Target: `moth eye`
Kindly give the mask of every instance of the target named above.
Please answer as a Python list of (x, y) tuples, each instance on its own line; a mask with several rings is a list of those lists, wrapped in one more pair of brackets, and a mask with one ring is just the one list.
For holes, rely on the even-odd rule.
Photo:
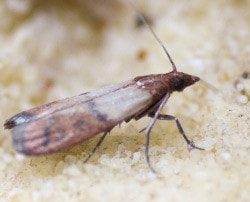
[(183, 90), (184, 86), (185, 83), (183, 79), (178, 79), (174, 81), (174, 84), (175, 90), (179, 91)]

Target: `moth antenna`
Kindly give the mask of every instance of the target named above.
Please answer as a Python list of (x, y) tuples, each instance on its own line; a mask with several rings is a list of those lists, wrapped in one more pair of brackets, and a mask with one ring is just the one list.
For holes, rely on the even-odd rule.
[(145, 18), (138, 10), (134, 4), (129, 0), (130, 5), (132, 6), (136, 13), (139, 18), (147, 27), (150, 30), (154, 37), (157, 41), (161, 47), (162, 47), (168, 58), (172, 66), (173, 71), (177, 71), (177, 70), (176, 66), (171, 57), (167, 49), (164, 45), (163, 43), (154, 31)]

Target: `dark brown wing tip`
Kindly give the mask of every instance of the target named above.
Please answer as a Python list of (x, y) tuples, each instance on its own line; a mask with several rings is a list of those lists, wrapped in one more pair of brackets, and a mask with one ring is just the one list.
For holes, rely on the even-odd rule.
[(13, 129), (11, 128), (15, 127), (16, 124), (14, 123), (16, 122), (11, 119), (8, 120), (6, 120), (6, 122), (4, 124), (4, 129)]
[(31, 120), (32, 116), (32, 114), (27, 112), (22, 112), (18, 114), (7, 120), (6, 121), (4, 124), (4, 129), (11, 129), (18, 125), (29, 122)]

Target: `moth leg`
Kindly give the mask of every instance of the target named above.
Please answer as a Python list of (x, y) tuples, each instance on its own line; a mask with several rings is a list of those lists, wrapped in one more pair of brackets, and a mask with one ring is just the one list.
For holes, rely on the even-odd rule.
[(150, 161), (149, 154), (150, 137), (150, 134), (153, 127), (155, 123), (158, 118), (158, 116), (159, 116), (162, 109), (166, 103), (168, 99), (170, 96), (170, 94), (166, 94), (162, 100), (162, 101), (160, 105), (156, 111), (153, 117), (152, 118), (151, 122), (149, 124), (146, 129), (146, 138), (145, 151), (146, 161), (149, 168), (153, 173), (157, 173), (156, 172), (153, 168)]
[(187, 144), (191, 149), (195, 149), (204, 150), (204, 149), (199, 147), (195, 145), (193, 141), (189, 140), (184, 131), (177, 117), (170, 115), (159, 114), (157, 118), (157, 119), (162, 120), (168, 120), (175, 121), (179, 132), (181, 134), (185, 140)]
[(145, 127), (138, 132), (141, 133), (146, 130), (147, 127)]
[(104, 132), (104, 133), (99, 140), (96, 145), (93, 149), (89, 155), (84, 161), (85, 164), (93, 155), (100, 146), (104, 140), (107, 135), (110, 131), (106, 131), (108, 132)]

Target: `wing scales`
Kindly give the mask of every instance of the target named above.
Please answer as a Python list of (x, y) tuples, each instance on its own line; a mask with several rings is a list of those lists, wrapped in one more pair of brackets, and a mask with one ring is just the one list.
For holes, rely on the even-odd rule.
[(63, 149), (81, 142), (101, 132), (108, 131), (110, 130), (119, 123), (128, 118), (145, 110), (152, 103), (152, 97), (149, 92), (139, 89), (130, 81), (114, 86), (106, 87), (102, 89), (63, 100), (55, 102), (36, 108), (23, 112), (10, 119), (9, 123), (12, 121), (11, 127), (13, 127), (12, 135), (13, 137), (13, 144), (17, 151), (29, 155), (38, 155), (52, 153)]

